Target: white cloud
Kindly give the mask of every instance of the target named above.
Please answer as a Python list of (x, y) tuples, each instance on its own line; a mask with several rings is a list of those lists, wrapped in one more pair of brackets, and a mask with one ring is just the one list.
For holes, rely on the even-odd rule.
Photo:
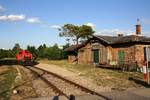
[(6, 16), (0, 16), (0, 20), (7, 20), (9, 18)]
[[(50, 28), (57, 29), (61, 29), (61, 26), (59, 25), (51, 25)], [(83, 25), (91, 26), (93, 28), (95, 25), (92, 23), (88, 23)], [(82, 26), (79, 24), (77, 24), (77, 26)]]
[(4, 16), (0, 16), (0, 20), (3, 21), (17, 21), (25, 19), (25, 15), (2, 15)]
[(5, 10), (5, 8), (4, 7), (0, 5), (0, 12), (6, 11)]
[(86, 25), (92, 27), (96, 26), (92, 23), (88, 23), (84, 25)]
[(50, 27), (50, 28), (57, 29), (61, 29), (61, 26), (59, 25), (53, 25), (51, 26)]
[(9, 15), (8, 18), (9, 20), (14, 21), (21, 20), (25, 19), (25, 15)]
[(31, 17), (33, 18), (28, 18), (27, 21), (29, 23), (39, 23), (42, 22), (38, 19), (40, 18), (35, 17)]
[(96, 34), (100, 35), (104, 35), (117, 36), (118, 34), (129, 35), (135, 34), (129, 30), (125, 30), (115, 29), (104, 29), (102, 30), (97, 32)]

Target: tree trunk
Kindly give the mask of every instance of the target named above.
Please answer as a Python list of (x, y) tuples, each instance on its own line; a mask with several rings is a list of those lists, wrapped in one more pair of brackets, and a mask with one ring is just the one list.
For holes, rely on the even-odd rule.
[(79, 38), (77, 36), (76, 38), (76, 42), (77, 46), (79, 43), (78, 42)]

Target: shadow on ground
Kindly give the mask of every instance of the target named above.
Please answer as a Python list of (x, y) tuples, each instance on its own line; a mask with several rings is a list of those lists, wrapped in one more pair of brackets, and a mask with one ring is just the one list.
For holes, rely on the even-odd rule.
[(138, 79), (132, 78), (134, 77), (129, 77), (130, 82), (131, 81), (134, 81), (135, 83), (143, 86), (147, 88), (150, 88), (150, 84), (149, 84), (146, 82)]

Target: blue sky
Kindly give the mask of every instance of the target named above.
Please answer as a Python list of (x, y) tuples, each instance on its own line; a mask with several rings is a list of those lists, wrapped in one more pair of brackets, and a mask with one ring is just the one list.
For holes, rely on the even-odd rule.
[(109, 35), (111, 34), (116, 35), (116, 32), (122, 32), (126, 34), (130, 34), (134, 32), (137, 17), (141, 19), (142, 29), (142, 34), (149, 36), (150, 34), (150, 8), (149, 3), (150, 5), (150, 0), (0, 0), (0, 48), (4, 48), (8, 49), (13, 47), (15, 43), (19, 43), (23, 49), (28, 45), (33, 45), (37, 47), (41, 44), (45, 43), (49, 46), (58, 43), (60, 46), (66, 43), (65, 39), (58, 36), (58, 32), (56, 28), (68, 23), (80, 25), (84, 24), (88, 24), (93, 27), (97, 34), (102, 34)]

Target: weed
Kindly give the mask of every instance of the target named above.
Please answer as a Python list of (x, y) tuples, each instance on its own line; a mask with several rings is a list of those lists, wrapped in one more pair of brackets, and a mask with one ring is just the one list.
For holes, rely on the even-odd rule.
[(0, 99), (5, 100), (9, 100), (11, 95), (11, 88), (13, 83), (16, 76), (15, 69), (11, 67), (7, 67), (8, 69), (9, 70), (5, 70), (2, 75), (0, 75), (1, 78), (3, 78), (2, 82), (1, 80), (0, 83)]
[(95, 82), (97, 85), (104, 86), (104, 87), (107, 86), (111, 87), (113, 90), (122, 90), (132, 87), (138, 87), (142, 85), (137, 84), (134, 82), (129, 80), (129, 76), (130, 77), (137, 79), (142, 80), (142, 74), (138, 72), (124, 72), (116, 70), (105, 69), (96, 67), (92, 65), (87, 65), (75, 64), (71, 64), (66, 61), (68, 60), (59, 60), (61, 61), (55, 60), (41, 60), (40, 62), (44, 63), (53, 64), (57, 65), (70, 71), (76, 72), (81, 74), (80, 75), (88, 77), (94, 80), (92, 81)]

